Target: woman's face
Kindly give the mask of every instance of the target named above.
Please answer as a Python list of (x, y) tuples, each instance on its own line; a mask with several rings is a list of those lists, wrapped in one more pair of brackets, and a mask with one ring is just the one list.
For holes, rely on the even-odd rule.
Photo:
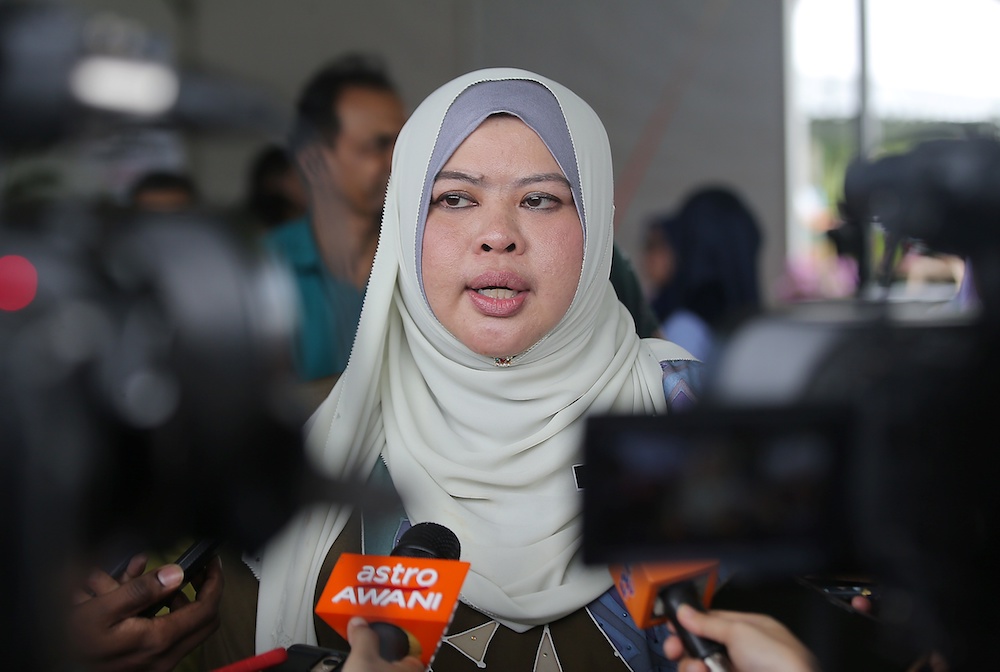
[(467, 137), (435, 177), (422, 245), (422, 270), (424, 290), (431, 309), (441, 324), (472, 351), (492, 358), (517, 355), (535, 344), (559, 322), (573, 300), (581, 273), (583, 257), (583, 232), (570, 186), (551, 153), (534, 131), (514, 116), (492, 116)]

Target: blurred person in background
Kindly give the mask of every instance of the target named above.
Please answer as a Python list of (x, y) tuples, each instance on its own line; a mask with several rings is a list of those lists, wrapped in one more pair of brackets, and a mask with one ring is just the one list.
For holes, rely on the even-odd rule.
[(285, 223), (302, 218), (306, 215), (308, 208), (306, 189), (295, 165), (287, 150), (282, 146), (269, 143), (260, 148), (254, 156), (249, 166), (247, 177), (246, 196), (244, 206), (255, 230), (265, 232)]
[(324, 66), (308, 80), (297, 102), (297, 121), (290, 143), (290, 151), (306, 189), (308, 206), (306, 214), (265, 232), (264, 245), (288, 265), (294, 277), (300, 302), (300, 329), (293, 355), (297, 374), (307, 385), (306, 400), (312, 407), (320, 403), (346, 366), (354, 339), (364, 294), (376, 247), (393, 146), (406, 117), (403, 102), (380, 59), (360, 54), (347, 54)]
[(126, 203), (130, 208), (145, 212), (175, 212), (196, 206), (201, 200), (200, 192), (193, 178), (185, 172), (156, 169), (139, 175), (129, 188), (126, 197)]
[(758, 280), (758, 254), (761, 242), (761, 229), (753, 213), (733, 190), (722, 186), (708, 186), (692, 192), (675, 213), (652, 222), (648, 228), (642, 268), (651, 292), (650, 302), (659, 321), (662, 337), (680, 345), (703, 361), (710, 357), (719, 334), (729, 323), (760, 310), (761, 302)]

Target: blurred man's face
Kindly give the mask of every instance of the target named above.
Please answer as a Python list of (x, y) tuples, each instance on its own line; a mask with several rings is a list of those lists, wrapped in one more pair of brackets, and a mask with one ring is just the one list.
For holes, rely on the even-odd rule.
[(340, 132), (327, 150), (329, 167), (334, 188), (354, 213), (378, 219), (381, 213), (390, 169), (393, 146), (405, 120), (403, 104), (400, 98), (392, 92), (360, 87), (345, 89), (337, 103), (337, 112), (341, 125)]

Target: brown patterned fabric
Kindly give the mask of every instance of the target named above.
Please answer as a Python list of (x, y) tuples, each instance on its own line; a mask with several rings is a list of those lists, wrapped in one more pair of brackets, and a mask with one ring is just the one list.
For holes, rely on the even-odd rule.
[[(559, 666), (553, 666), (553, 661), (543, 659), (539, 663), (538, 671), (562, 669), (573, 672), (626, 672), (628, 668), (621, 659), (585, 609), (581, 609), (549, 625), (549, 631)], [(523, 633), (518, 633), (500, 625), (488, 646), (485, 658), (486, 667), (482, 668), (446, 641), (441, 646), (432, 664), (433, 672), (460, 672), (487, 669), (509, 672), (534, 671), (544, 630), (544, 626), (537, 626)], [(491, 621), (488, 617), (464, 604), (460, 604), (447, 636), (467, 631)]]

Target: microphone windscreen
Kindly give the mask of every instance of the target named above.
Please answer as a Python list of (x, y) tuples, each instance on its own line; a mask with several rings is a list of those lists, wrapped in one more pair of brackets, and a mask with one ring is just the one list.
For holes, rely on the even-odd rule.
[(442, 525), (431, 522), (425, 522), (414, 525), (405, 531), (390, 555), (400, 557), (415, 557), (436, 558), (450, 560), (459, 560), (461, 552), (461, 546), (458, 538), (453, 531)]

